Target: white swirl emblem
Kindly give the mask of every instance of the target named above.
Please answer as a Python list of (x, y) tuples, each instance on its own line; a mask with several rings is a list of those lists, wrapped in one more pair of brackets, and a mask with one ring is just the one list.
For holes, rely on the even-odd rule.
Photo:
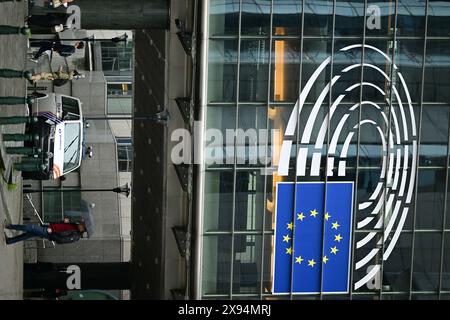
[[(331, 62), (331, 57), (327, 58), (314, 72), (304, 87), (289, 119), (281, 149), (281, 153), (278, 168), (278, 176), (288, 176), (292, 148), (296, 138), (295, 132), (298, 127), (300, 140), (297, 144), (296, 170), (297, 176), (320, 176), (320, 167), (329, 124), (341, 102), (349, 94), (361, 87), (372, 87), (388, 103), (390, 114), (386, 115), (384, 109), (374, 102), (363, 100), (349, 108), (339, 121), (333, 132), (329, 133), (329, 143), (326, 151), (327, 177), (347, 177), (347, 158), (352, 139), (356, 137), (361, 126), (374, 126), (380, 136), (382, 148), (380, 148), (382, 160), (381, 172), (377, 186), (369, 196), (357, 203), (358, 214), (353, 215), (366, 217), (355, 223), (356, 229), (380, 230), (379, 232), (368, 231), (366, 236), (355, 243), (355, 250), (363, 248), (384, 230), (384, 235), (376, 242), (376, 246), (361, 258), (355, 261), (355, 269), (358, 270), (367, 265), (384, 247), (382, 256), (384, 261), (389, 258), (398, 240), (405, 223), (412, 200), (416, 174), (418, 146), (416, 122), (410, 94), (405, 81), (397, 66), (393, 64), (392, 59), (381, 50), (371, 45), (356, 44), (340, 49), (341, 54), (350, 54), (366, 50), (392, 68), (391, 78), (377, 65), (369, 63), (349, 65), (334, 76), (321, 92), (311, 109), (304, 108), (305, 101), (320, 75)], [(318, 116), (325, 99), (334, 85), (349, 71), (362, 67), (374, 70), (389, 86), (391, 93), (387, 93), (374, 82), (358, 82), (345, 89), (332, 103), (324, 120)], [(357, 290), (374, 278), (381, 269), (379, 261), (373, 268), (369, 268), (364, 277), (355, 280), (354, 289)], [(351, 117), (351, 113), (359, 111), (360, 107), (370, 108), (382, 115), (377, 119)], [(407, 101), (402, 101), (396, 83), (404, 93)], [(305, 126), (298, 126), (299, 117), (307, 119)], [(316, 140), (312, 140), (313, 132), (318, 132)], [(315, 148), (308, 148), (312, 143)], [(356, 123), (350, 123), (356, 119)], [(382, 128), (386, 128), (384, 133)]]

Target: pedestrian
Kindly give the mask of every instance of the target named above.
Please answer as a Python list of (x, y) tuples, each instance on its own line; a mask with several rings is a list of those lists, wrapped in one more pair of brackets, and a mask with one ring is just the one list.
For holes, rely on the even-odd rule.
[(44, 72), (32, 74), (28, 79), (34, 83), (41, 80), (55, 81), (60, 80), (66, 80), (70, 81), (76, 79), (85, 78), (84, 74), (79, 73), (76, 69), (69, 72), (63, 71), (63, 66), (60, 66), (60, 67), (57, 71), (53, 72)]
[(36, 47), (41, 47), (31, 60), (37, 63), (37, 61), (44, 52), (48, 50), (52, 50), (56, 52), (63, 57), (67, 57), (75, 53), (76, 49), (83, 49), (85, 44), (81, 41), (77, 41), (74, 45), (65, 45), (61, 43), (59, 39), (51, 41), (52, 40), (44, 41), (34, 41), (30, 43), (31, 46)]
[(5, 236), (6, 244), (10, 245), (18, 242), (27, 240), (35, 237), (39, 237), (47, 240), (56, 242), (58, 244), (63, 244), (75, 242), (79, 240), (87, 230), (84, 222), (78, 223), (72, 223), (67, 217), (61, 222), (42, 224), (28, 224), (24, 225), (14, 224), (9, 224), (5, 223), (5, 228), (11, 230), (22, 231), (22, 234), (10, 238)]

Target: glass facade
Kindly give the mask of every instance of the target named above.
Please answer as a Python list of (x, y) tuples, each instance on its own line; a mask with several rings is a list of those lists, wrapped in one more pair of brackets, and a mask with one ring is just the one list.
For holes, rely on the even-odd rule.
[[(450, 2), (411, 0), (394, 1), (260, 0), (208, 0), (206, 114), (205, 171), (203, 175), (202, 234), (201, 299), (271, 298), (288, 299), (445, 299), (450, 293), (450, 206), (449, 189), (450, 54)], [(276, 233), (277, 185), (281, 182), (326, 182), (353, 181), (353, 207), (350, 237), (348, 291), (334, 294), (323, 291), (300, 295), (292, 286), (283, 296), (275, 293), (274, 275), (277, 256), (275, 249), (278, 238)], [(280, 271), (292, 277), (297, 266), (294, 251), (289, 270)], [(224, 137), (222, 142), (212, 138), (219, 133)], [(270, 132), (265, 140), (260, 132)], [(324, 263), (316, 265), (323, 273)], [(293, 221), (299, 212), (292, 212)], [(292, 194), (293, 202), (300, 201)], [(295, 238), (295, 229), (289, 234)]]

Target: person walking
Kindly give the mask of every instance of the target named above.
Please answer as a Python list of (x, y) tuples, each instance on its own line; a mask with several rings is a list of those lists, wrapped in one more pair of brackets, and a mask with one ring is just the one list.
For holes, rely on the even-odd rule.
[(83, 49), (85, 44), (81, 41), (77, 41), (74, 45), (66, 45), (62, 44), (58, 38), (57, 40), (39, 41), (34, 41), (29, 44), (34, 47), (39, 47), (38, 51), (31, 60), (37, 63), (37, 61), (42, 55), (45, 51), (52, 50), (56, 52), (63, 57), (68, 57), (74, 53), (75, 53), (76, 49)]
[(71, 16), (71, 14), (60, 12), (51, 12), (53, 13), (48, 13), (44, 15), (41, 15), (35, 14), (27, 17), (26, 21), (29, 27), (38, 27), (53, 28), (53, 27), (62, 25), (65, 26), (69, 17)]
[(83, 222), (79, 223), (71, 223), (69, 219), (65, 218), (62, 222), (51, 223), (47, 224), (28, 224), (24, 225), (14, 224), (9, 224), (5, 223), (5, 228), (11, 230), (22, 231), (23, 233), (14, 237), (7, 237), (5, 236), (6, 244), (10, 245), (36, 237), (38, 237), (56, 242), (58, 244), (63, 244), (75, 242), (82, 238), (83, 234), (87, 230), (85, 225)]
[(64, 83), (71, 80), (83, 78), (85, 77), (84, 74), (79, 73), (76, 69), (68, 72), (64, 71), (63, 70), (63, 66), (60, 66), (60, 67), (57, 71), (53, 72), (42, 72), (33, 74), (27, 79), (34, 83), (41, 80), (56, 81), (60, 82), (64, 81)]

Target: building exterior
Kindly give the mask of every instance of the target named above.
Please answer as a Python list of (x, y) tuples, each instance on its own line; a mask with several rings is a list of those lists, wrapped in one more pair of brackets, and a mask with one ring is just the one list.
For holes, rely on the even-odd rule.
[[(200, 162), (196, 171), (195, 208), (195, 258), (192, 266), (194, 278), (192, 297), (204, 299), (449, 299), (450, 290), (449, 269), (450, 243), (448, 211), (449, 155), (449, 106), (450, 31), (446, 21), (450, 15), (450, 3), (442, 1), (371, 1), (207, 0), (200, 7), (201, 23), (197, 40), (200, 61), (198, 111), (202, 126)], [(348, 255), (348, 275), (343, 274), (348, 287), (335, 293), (326, 289), (327, 269), (334, 262), (326, 260), (337, 255), (329, 250), (325, 235), (317, 238), (322, 249), (317, 264), (309, 265), (299, 257), (302, 247), (293, 238), (301, 236), (300, 206), (308, 201), (297, 189), (308, 181), (323, 186), (322, 192), (313, 196), (323, 200), (335, 182), (353, 183), (353, 194), (348, 201), (352, 208), (348, 224), (349, 247), (337, 253)], [(217, 129), (225, 135), (226, 130), (277, 129), (278, 133), (265, 140), (253, 137), (250, 132), (241, 139), (235, 134), (230, 141), (215, 143), (208, 129)], [(316, 279), (319, 290), (298, 289), (297, 284), (308, 277), (306, 272), (315, 266), (319, 271), (310, 274)], [(331, 200), (323, 201), (318, 213), (325, 231), (329, 222), (324, 216), (332, 205)], [(279, 226), (284, 205), (291, 209), (291, 226)], [(282, 193), (280, 182), (293, 182), (290, 194)], [(270, 163), (259, 162), (259, 152), (269, 157)], [(278, 265), (285, 255), (290, 258), (284, 268)], [(276, 281), (285, 281), (286, 287), (278, 291)], [(305, 214), (309, 220), (315, 208), (311, 208)], [(305, 246), (317, 240), (307, 239)]]
[[(86, 48), (65, 59), (56, 54), (51, 57), (44, 55), (37, 65), (29, 61), (29, 67), (39, 71), (54, 70), (62, 66), (71, 70), (76, 69), (85, 75), (84, 79), (73, 80), (59, 87), (54, 86), (51, 82), (39, 82), (37, 86), (46, 87), (46, 91), (64, 94), (79, 98), (82, 103), (83, 117), (88, 118), (89, 127), (84, 128), (84, 139), (85, 147), (89, 146), (93, 147), (93, 157), (84, 156), (80, 168), (66, 176), (66, 180), (36, 181), (25, 181), (37, 189), (43, 189), (42, 193), (32, 194), (32, 202), (45, 222), (58, 221), (67, 216), (80, 215), (82, 208), (81, 201), (85, 201), (90, 208), (94, 223), (94, 233), (88, 238), (67, 246), (52, 246), (50, 242), (29, 241), (25, 252), (27, 263), (43, 262), (66, 263), (107, 262), (129, 262), (131, 254), (131, 201), (124, 196), (111, 192), (82, 192), (87, 189), (111, 189), (131, 182), (132, 159), (131, 134), (131, 121), (123, 120), (106, 120), (115, 116), (131, 115), (131, 105), (133, 45), (132, 32), (128, 31), (129, 41), (125, 43), (111, 43), (110, 39), (125, 31), (81, 31), (67, 31), (59, 37), (63, 39), (77, 39), (93, 35), (97, 41), (87, 42)], [(24, 217), (32, 220), (36, 219), (31, 205), (25, 196)], [(53, 188), (63, 189), (74, 188), (80, 190), (73, 192), (44, 192)], [(97, 121), (92, 118), (103, 118)]]

